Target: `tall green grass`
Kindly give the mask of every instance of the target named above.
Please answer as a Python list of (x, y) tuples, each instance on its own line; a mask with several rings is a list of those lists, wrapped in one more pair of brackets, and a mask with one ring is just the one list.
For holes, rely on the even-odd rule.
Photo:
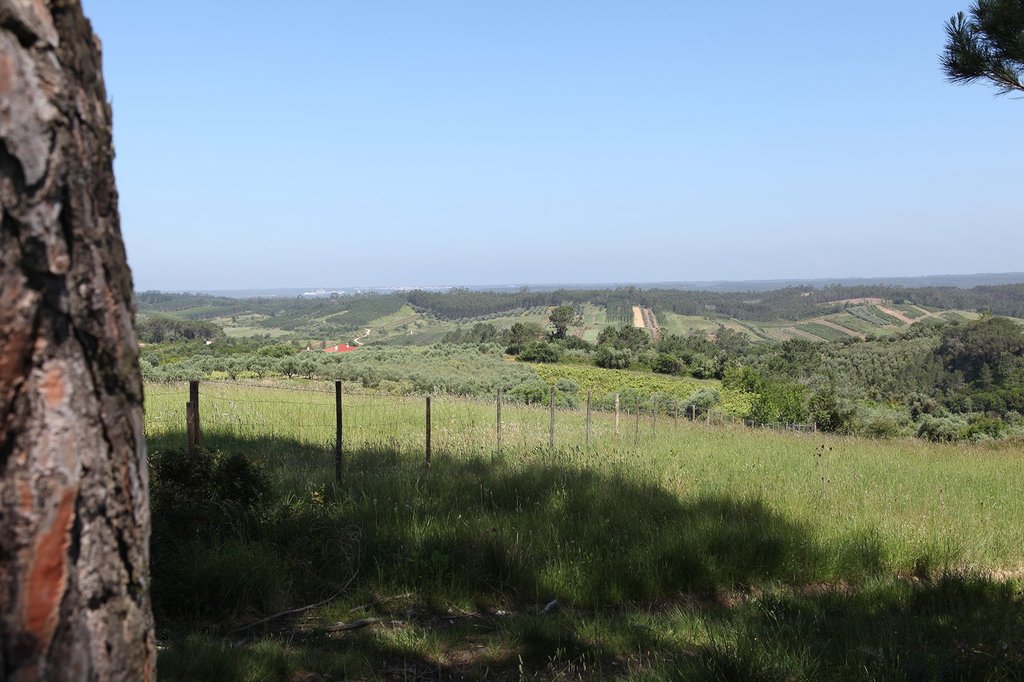
[[(555, 449), (548, 448), (548, 409), (505, 404), (503, 448), (497, 451), (494, 402), (433, 399), (433, 463), (425, 468), (423, 399), (345, 395), (345, 479), (333, 482), (334, 394), (206, 383), (200, 402), (205, 447), (242, 453), (264, 469), (274, 490), (275, 502), (246, 522), (225, 519), (223, 530), (154, 550), (154, 587), (159, 615), (173, 634), (161, 668), (170, 679), (214, 679), (225, 670), (239, 679), (286, 679), (309, 669), (338, 677), (363, 676), (404, 665), (408, 676), (482, 676), (487, 669), (540, 677), (635, 677), (700, 679), (905, 677), (907, 660), (926, 676), (1010, 674), (1021, 661), (954, 651), (959, 636), (997, 646), (1001, 638), (1023, 631), (1019, 593), (984, 576), (1024, 567), (1024, 462), (1014, 444), (962, 446), (762, 431), (661, 418), (644, 418), (637, 438), (634, 415), (623, 415), (617, 435), (612, 414), (594, 413), (588, 447), (583, 410), (558, 410)], [(278, 610), (319, 601), (334, 593), (337, 599), (312, 612), (309, 626), (373, 615), (393, 624), (335, 638), (322, 634), (297, 644), (287, 635), (238, 645), (196, 629), (224, 633)], [(157, 385), (147, 390), (146, 425), (150, 448), (160, 452), (183, 445), (186, 385)], [(540, 616), (541, 607), (556, 598), (560, 613)], [(895, 632), (878, 630), (876, 618), (891, 618)], [(947, 626), (960, 617), (971, 624), (966, 633)]]

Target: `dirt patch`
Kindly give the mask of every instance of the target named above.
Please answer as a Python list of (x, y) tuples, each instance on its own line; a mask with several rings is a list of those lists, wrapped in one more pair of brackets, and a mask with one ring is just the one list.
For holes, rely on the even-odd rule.
[(910, 325), (916, 321), (909, 317), (901, 311), (889, 308), (882, 305), (877, 305), (878, 309), (887, 314), (901, 321), (905, 324)]
[(851, 336), (863, 339), (867, 336), (864, 334), (847, 328), (826, 318), (818, 318), (813, 321)]
[(633, 305), (632, 308), (633, 322), (633, 326), (637, 328), (643, 328), (646, 326), (644, 320), (643, 312), (640, 306)]
[(651, 308), (643, 308), (642, 311), (644, 325), (655, 342), (659, 341), (661, 336), (660, 329), (657, 319)]

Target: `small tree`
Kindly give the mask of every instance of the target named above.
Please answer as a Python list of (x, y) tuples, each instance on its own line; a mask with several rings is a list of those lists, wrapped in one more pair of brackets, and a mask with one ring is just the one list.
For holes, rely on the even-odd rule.
[(515, 322), (509, 331), (509, 343), (506, 352), (512, 355), (516, 355), (526, 346), (531, 343), (543, 339), (545, 333), (541, 325), (534, 322)]
[(557, 339), (561, 339), (565, 338), (570, 324), (572, 323), (576, 316), (575, 309), (571, 306), (565, 305), (561, 305), (554, 308), (549, 317), (550, 322), (554, 327), (553, 338)]
[(999, 95), (1024, 90), (1024, 2), (1020, 0), (979, 0), (970, 7), (969, 17), (961, 11), (946, 22), (947, 43), (940, 59), (943, 70), (950, 81), (957, 84), (967, 84), (984, 78), (997, 88)]

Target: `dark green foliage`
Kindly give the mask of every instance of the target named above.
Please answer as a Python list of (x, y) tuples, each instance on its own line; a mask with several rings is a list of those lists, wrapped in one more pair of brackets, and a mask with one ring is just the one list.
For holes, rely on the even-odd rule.
[(136, 331), (140, 341), (146, 343), (156, 343), (218, 339), (224, 336), (223, 330), (216, 324), (205, 322), (187, 320), (160, 314), (153, 314), (140, 317), (136, 325)]
[(550, 363), (554, 363), (559, 361), (561, 357), (561, 349), (557, 344), (541, 341), (535, 341), (523, 347), (519, 354), (519, 358), (524, 361)]
[(539, 324), (532, 322), (516, 322), (512, 326), (509, 332), (508, 339), (508, 345), (506, 352), (512, 355), (516, 355), (520, 353), (523, 348), (533, 343), (543, 340), (546, 335), (545, 330)]
[(1015, 91), (1024, 91), (1024, 4), (1019, 0), (979, 0), (970, 7), (970, 18), (961, 11), (946, 23), (947, 43), (941, 58), (941, 65), (948, 79), (954, 83), (965, 84), (984, 79), (996, 87), (999, 94), (1006, 94)]
[(568, 336), (564, 338), (556, 341), (557, 345), (567, 350), (580, 350), (589, 352), (594, 350), (595, 346), (580, 338), (575, 336)]
[(745, 365), (732, 367), (726, 370), (723, 377), (723, 386), (727, 388), (734, 388), (748, 392), (757, 392), (762, 380), (760, 374), (752, 368)]
[(713, 357), (709, 357), (703, 354), (696, 354), (688, 359), (688, 363), (690, 372), (695, 378), (702, 379), (711, 379), (719, 377), (721, 370), (721, 365)]
[(575, 308), (567, 305), (561, 305), (554, 308), (550, 314), (549, 319), (554, 329), (552, 336), (556, 339), (564, 339), (569, 326), (577, 316)]
[(594, 361), (597, 366), (610, 369), (623, 369), (628, 367), (632, 361), (633, 357), (633, 353), (627, 348), (618, 348), (610, 343), (603, 343), (598, 346), (594, 356)]
[[(503, 293), (455, 288), (446, 292), (435, 292), (419, 290), (410, 291), (405, 295), (409, 303), (419, 310), (427, 312), (439, 318), (450, 320), (469, 319), (538, 307), (548, 307), (571, 303), (581, 304), (591, 300), (592, 291), (575, 290), (535, 291), (524, 290), (512, 293)], [(601, 301), (608, 292), (601, 292)]]
[(617, 290), (612, 292), (608, 292), (605, 298), (606, 320), (610, 323), (624, 325), (631, 325), (633, 320), (632, 308), (638, 297), (638, 292), (635, 288), (631, 288), (624, 290)]
[(150, 481), (154, 536), (183, 538), (200, 537), (221, 537), (260, 513), (267, 500), (269, 488), (265, 475), (240, 453), (227, 454), (199, 449), (193, 452), (173, 450), (154, 451), (150, 456), (151, 477)]
[(774, 423), (805, 423), (809, 417), (807, 405), (807, 389), (804, 385), (783, 381), (767, 381), (761, 383), (753, 401), (750, 416), (757, 423), (769, 424)]
[(257, 354), (261, 356), (275, 358), (279, 359), (289, 357), (294, 355), (299, 352), (295, 347), (289, 344), (278, 343), (268, 345), (263, 347), (258, 350)]
[(822, 350), (819, 344), (801, 339), (791, 339), (782, 343), (772, 357), (768, 364), (769, 371), (774, 375), (796, 379), (809, 377), (820, 366), (822, 359)]
[(498, 329), (494, 324), (485, 322), (478, 322), (468, 329), (461, 327), (454, 331), (447, 333), (441, 340), (445, 343), (462, 344), (469, 343), (508, 343), (509, 333)]
[(839, 387), (834, 377), (830, 377), (825, 383), (814, 390), (809, 399), (808, 407), (811, 420), (823, 431), (844, 432), (851, 429), (856, 412), (856, 408), (852, 401), (842, 395)]
[(644, 329), (624, 325), (622, 326), (610, 326), (605, 328), (599, 333), (597, 341), (599, 345), (610, 344), (613, 348), (624, 349), (634, 352), (638, 352), (650, 346), (650, 337)]
[(982, 388), (990, 388), (993, 383), (1000, 384), (1009, 377), (1024, 364), (1024, 328), (1005, 318), (989, 317), (970, 324), (950, 328), (944, 332), (937, 353), (942, 359), (948, 372), (960, 372), (965, 382), (978, 382), (984, 379)]
[(746, 334), (729, 328), (720, 326), (716, 331), (714, 335), (714, 346), (722, 353), (728, 357), (735, 357), (749, 350), (751, 343), (750, 337)]
[(684, 365), (677, 357), (671, 354), (662, 352), (658, 354), (656, 359), (652, 368), (655, 372), (665, 374), (679, 374), (683, 369)]

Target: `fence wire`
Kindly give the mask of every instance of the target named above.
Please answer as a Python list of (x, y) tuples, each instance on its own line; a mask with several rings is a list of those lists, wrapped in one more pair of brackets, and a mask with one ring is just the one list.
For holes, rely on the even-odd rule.
[[(267, 442), (332, 450), (338, 442), (334, 386), (327, 385), (326, 389), (261, 383), (219, 381), (200, 384), (199, 411), (203, 445), (210, 447), (232, 447), (244, 442), (254, 447)], [(550, 405), (528, 404), (501, 399), (500, 445), (506, 449), (529, 449), (548, 446), (553, 440), (555, 447), (579, 447), (611, 439), (622, 445), (642, 443), (685, 425), (755, 426), (793, 431), (816, 431), (812, 424), (756, 424), (716, 411), (686, 414), (670, 402), (659, 406), (656, 401), (636, 401), (621, 401), (619, 413), (591, 406), (588, 431), (586, 396), (575, 395), (575, 408), (555, 404), (553, 434)], [(342, 445), (345, 452), (378, 451), (406, 452), (423, 451), (426, 446), (426, 396), (394, 395), (349, 389), (347, 384), (342, 394)], [(436, 395), (431, 396), (431, 447), (435, 453), (495, 451), (499, 444), (498, 399)], [(146, 385), (146, 436), (154, 445), (180, 447), (185, 443), (187, 403), (190, 399), (189, 384), (185, 383)]]

